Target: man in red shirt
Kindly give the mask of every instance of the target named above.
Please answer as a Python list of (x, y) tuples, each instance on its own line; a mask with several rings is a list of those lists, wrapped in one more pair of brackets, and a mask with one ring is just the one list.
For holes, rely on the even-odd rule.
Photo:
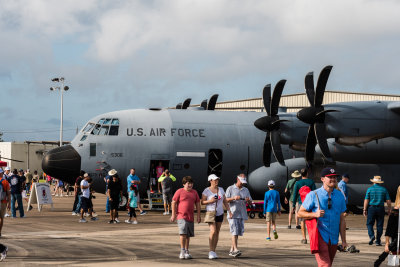
[(1, 201), (0, 212), (0, 235), (1, 237), (1, 232), (3, 225), (4, 217), (7, 208), (10, 209), (11, 199), (10, 187), (9, 183), (3, 176), (3, 171), (0, 167), (0, 176), (1, 186), (0, 193), (1, 191), (0, 197)]
[(201, 214), (200, 199), (197, 191), (193, 189), (193, 179), (189, 176), (185, 176), (182, 181), (183, 185), (183, 188), (178, 189), (175, 193), (172, 200), (172, 210), (171, 223), (177, 220), (179, 231), (180, 237), (181, 251), (179, 257), (181, 259), (191, 259), (192, 257), (189, 252), (189, 245), (190, 237), (194, 237), (194, 207), (196, 204), (197, 216), (197, 222), (200, 223), (201, 221)]

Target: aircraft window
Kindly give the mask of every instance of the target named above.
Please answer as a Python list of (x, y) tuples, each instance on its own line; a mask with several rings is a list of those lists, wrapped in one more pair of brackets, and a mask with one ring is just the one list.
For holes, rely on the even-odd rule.
[(100, 131), (100, 127), (102, 127), (98, 124), (96, 124), (92, 132), (93, 135), (98, 135), (99, 131)]
[(100, 135), (107, 135), (109, 130), (109, 126), (102, 126), (100, 129), (99, 133), (97, 134)]
[(114, 126), (114, 125), (110, 127), (109, 135), (118, 135), (119, 126)]
[(88, 123), (84, 128), (82, 131), (83, 132), (88, 132), (93, 128), (94, 124), (95, 123)]
[(96, 143), (90, 143), (90, 156), (96, 156)]
[(106, 119), (102, 118), (98, 121), (98, 124), (103, 124), (105, 120)]
[(103, 125), (109, 125), (111, 123), (111, 119), (108, 118), (104, 120), (106, 121), (103, 122)]
[(119, 125), (119, 119), (113, 119), (111, 124), (114, 125)]
[(88, 135), (83, 135), (81, 139), (79, 140), (82, 141), (86, 140), (87, 136)]

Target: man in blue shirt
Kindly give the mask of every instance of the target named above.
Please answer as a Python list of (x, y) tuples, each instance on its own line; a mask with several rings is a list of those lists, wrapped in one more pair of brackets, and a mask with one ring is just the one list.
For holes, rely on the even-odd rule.
[(13, 174), (10, 178), (11, 196), (11, 209), (12, 217), (14, 218), (16, 217), (15, 200), (16, 202), (17, 200), (20, 217), (23, 218), (24, 216), (24, 212), (22, 198), (21, 192), (22, 194), (22, 188), (24, 187), (25, 179), (19, 176), (18, 173), (17, 169), (13, 169)]
[(375, 239), (374, 231), (373, 227), (376, 220), (377, 224), (376, 245), (381, 247), (381, 237), (383, 232), (383, 228), (385, 212), (384, 203), (387, 202), (388, 210), (388, 214), (392, 213), (391, 212), (391, 201), (387, 189), (380, 185), (383, 182), (380, 176), (374, 176), (374, 178), (369, 180), (375, 184), (367, 190), (364, 202), (364, 207), (363, 212), (364, 216), (367, 216), (367, 224), (369, 239), (370, 237), (369, 245), (372, 245)]
[(349, 175), (347, 174), (343, 174), (342, 177), (341, 181), (338, 184), (338, 188), (341, 190), (345, 197), (346, 205), (348, 205), (348, 193), (347, 184), (349, 181)]
[[(128, 175), (127, 180), (127, 186), (128, 196), (131, 190), (130, 187), (133, 183), (135, 185), (139, 193), (139, 184), (141, 183), (140, 179), (135, 173), (135, 169), (133, 168), (131, 169), (130, 170), (130, 175)], [(140, 203), (140, 197), (138, 192), (136, 199), (137, 197), (137, 205), (140, 211), (140, 215), (145, 215), (146, 213), (147, 212), (143, 210)]]
[(278, 240), (278, 235), (276, 229), (276, 217), (277, 213), (280, 217), (281, 212), (281, 208), (279, 192), (274, 189), (275, 185), (274, 179), (267, 182), (269, 183), (268, 184), (269, 190), (265, 193), (264, 202), (264, 215), (266, 216), (267, 226), (267, 241), (271, 241), (270, 235), (271, 223), (273, 228), (274, 238)]
[(339, 233), (340, 232), (343, 247), (347, 247), (345, 226), (344, 219), (344, 213), (346, 210), (346, 206), (344, 196), (340, 191), (335, 189), (337, 176), (336, 171), (332, 168), (324, 168), (321, 173), (321, 180), (324, 186), (314, 191), (308, 193), (298, 213), (298, 216), (305, 219), (310, 219), (317, 218), (317, 225), (319, 234), (318, 243), (318, 252), (315, 254), (316, 260), (319, 266), (331, 266), (335, 256), (337, 248)]

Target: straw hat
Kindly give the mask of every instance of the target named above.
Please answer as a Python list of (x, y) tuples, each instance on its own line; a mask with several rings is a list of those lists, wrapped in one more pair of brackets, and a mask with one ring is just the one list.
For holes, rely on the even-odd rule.
[(297, 170), (296, 170), (290, 175), (294, 178), (302, 177), (301, 176), (301, 175), (299, 171)]
[(384, 183), (381, 178), (381, 176), (374, 176), (374, 178), (369, 180), (372, 182), (375, 183)]
[(114, 169), (113, 169), (109, 171), (108, 174), (109, 176), (113, 176), (118, 173), (117, 172), (115, 169)]

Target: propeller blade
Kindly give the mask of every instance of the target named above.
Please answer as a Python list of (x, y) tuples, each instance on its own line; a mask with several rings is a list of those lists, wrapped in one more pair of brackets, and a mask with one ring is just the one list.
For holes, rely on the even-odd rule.
[(176, 109), (182, 109), (182, 103), (178, 103), (176, 106)]
[(217, 101), (219, 95), (218, 94), (214, 94), (210, 99), (208, 105), (207, 110), (214, 110), (216, 105)]
[(314, 89), (314, 83), (313, 72), (310, 72), (306, 75), (305, 80), (305, 88), (307, 97), (309, 102), (311, 106), (314, 106), (314, 100), (315, 96)]
[(270, 113), (271, 111), (271, 116), (276, 116), (274, 115), (278, 114), (278, 110), (281, 97), (286, 81), (287, 80), (280, 80), (276, 85), (273, 92), (271, 103), (271, 108)]
[(0, 159), (4, 159), (17, 162), (23, 162), (25, 161), (17, 160), (13, 159), (0, 156)]
[(314, 106), (316, 107), (320, 107), (322, 104), (325, 90), (326, 86), (332, 67), (333, 66), (326, 66), (321, 72), (318, 79), (317, 84), (314, 101)]
[(264, 108), (268, 115), (270, 116), (271, 112), (270, 108), (271, 102), (271, 84), (268, 84), (264, 87), (263, 92), (263, 100)]
[(271, 145), (270, 138), (268, 134), (267, 133), (265, 140), (263, 148), (263, 163), (265, 167), (269, 167), (270, 166), (271, 158), (271, 149), (272, 151)]
[(205, 110), (207, 110), (207, 99), (206, 99), (202, 101), (200, 106)]
[(316, 139), (313, 125), (310, 125), (308, 132), (306, 144), (306, 161), (308, 162), (312, 162), (314, 158), (314, 155), (316, 143)]
[(189, 106), (191, 102), (191, 98), (186, 99), (183, 103), (182, 108), (183, 109), (187, 109)]
[(332, 161), (332, 159), (327, 142), (327, 139), (325, 125), (324, 123), (318, 123), (318, 122), (314, 124), (315, 136), (317, 140), (319, 146), (323, 155), (328, 161)]
[(276, 159), (280, 164), (280, 165), (285, 166), (285, 164), (283, 154), (281, 148), (280, 139), (280, 135), (279, 130), (272, 130), (270, 134), (270, 138), (272, 146), (272, 151)]

